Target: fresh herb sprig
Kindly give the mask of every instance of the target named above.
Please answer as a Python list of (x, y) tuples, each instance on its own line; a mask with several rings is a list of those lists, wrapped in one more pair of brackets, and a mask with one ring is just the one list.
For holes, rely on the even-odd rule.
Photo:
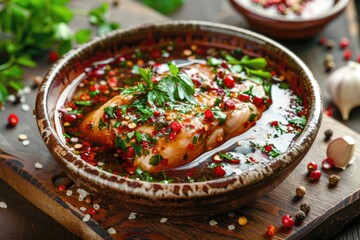
[(139, 99), (145, 97), (148, 103), (153, 107), (163, 107), (164, 103), (170, 100), (174, 102), (178, 100), (186, 101), (194, 104), (196, 103), (193, 95), (195, 92), (194, 86), (191, 79), (184, 73), (180, 72), (180, 70), (172, 63), (168, 63), (170, 74), (153, 84), (152, 77), (152, 73), (151, 69), (139, 68), (139, 74), (144, 81), (139, 83), (135, 86), (124, 89), (120, 94), (127, 95), (133, 95), (134, 97)]
[[(24, 72), (23, 67), (36, 67), (36, 57), (37, 57), (50, 50), (54, 51), (55, 56), (62, 55), (72, 48), (73, 44), (87, 42), (92, 36), (92, 30), (88, 29), (81, 29), (75, 33), (70, 28), (68, 25), (73, 19), (76, 10), (73, 10), (68, 7), (69, 0), (64, 0), (60, 1), (54, 0), (47, 1), (39, 0), (26, 1), (20, 0), (7, 0), (0, 3), (0, 34), (1, 38), (0, 43), (0, 106), (4, 103), (10, 91), (18, 91), (23, 87), (22, 80)], [(110, 5), (106, 2), (101, 5), (93, 9), (87, 14), (91, 23), (97, 26), (98, 34), (103, 34), (119, 27), (117, 23), (109, 22), (105, 16)]]

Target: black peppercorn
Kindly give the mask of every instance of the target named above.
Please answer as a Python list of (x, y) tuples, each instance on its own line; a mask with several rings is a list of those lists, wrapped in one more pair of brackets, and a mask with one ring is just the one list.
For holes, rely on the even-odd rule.
[(296, 222), (301, 223), (306, 217), (306, 216), (305, 212), (300, 210), (301, 211), (296, 212), (295, 216)]
[(308, 204), (304, 203), (303, 202), (300, 206), (300, 210), (304, 212), (306, 215), (310, 212), (311, 208)]
[(333, 131), (329, 129), (325, 131), (325, 140), (326, 142), (329, 141), (333, 134)]

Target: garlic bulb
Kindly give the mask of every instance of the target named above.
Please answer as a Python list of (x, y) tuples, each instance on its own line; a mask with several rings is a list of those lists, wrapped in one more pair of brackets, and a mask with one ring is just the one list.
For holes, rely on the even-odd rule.
[(355, 145), (356, 141), (350, 136), (345, 136), (343, 137), (334, 139), (328, 144), (327, 151), (327, 157), (332, 159), (335, 167), (345, 169), (350, 162), (353, 158), (354, 151), (355, 149)]
[(341, 113), (343, 120), (348, 120), (350, 111), (355, 107), (360, 105), (360, 64), (353, 62), (349, 62), (347, 66), (342, 67), (338, 69), (330, 75), (327, 81), (327, 88), (330, 95), (334, 103), (338, 108)]

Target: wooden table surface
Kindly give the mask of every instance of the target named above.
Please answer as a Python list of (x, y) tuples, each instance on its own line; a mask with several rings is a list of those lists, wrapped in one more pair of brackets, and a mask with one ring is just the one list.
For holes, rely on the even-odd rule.
[[(10, 207), (4, 211), (0, 208), (0, 239), (79, 239), (58, 223), (39, 210), (17, 193), (0, 179), (0, 201), (6, 202)], [(321, 33), (313, 38), (296, 42), (281, 42), (297, 54), (310, 68), (319, 82), (322, 92), (325, 108), (331, 103), (325, 88), (325, 81), (328, 76), (324, 69), (323, 61), (327, 53), (332, 53), (335, 57), (337, 68), (346, 64), (342, 57), (342, 51), (336, 46), (330, 51), (318, 45), (318, 40), (322, 36), (333, 39), (337, 42), (343, 37), (349, 37), (351, 41), (351, 48), (355, 56), (360, 55), (358, 20), (356, 9), (358, 2), (351, 2), (345, 13), (334, 21)], [(182, 9), (169, 17), (172, 19), (192, 19), (218, 22), (248, 28), (248, 26), (243, 18), (232, 9), (228, 1), (210, 0), (187, 0)], [(120, 14), (112, 14), (112, 19), (120, 21), (124, 27), (137, 23), (149, 21), (141, 15), (141, 11), (148, 11), (143, 8), (137, 8), (138, 2), (126, 1), (121, 4), (132, 4), (125, 9), (133, 9), (133, 11), (123, 11), (123, 5), (117, 9), (112, 11)], [(358, 217), (344, 228), (334, 239), (360, 239), (360, 218)], [(350, 118), (347, 122), (343, 122), (340, 118), (339, 112), (335, 109), (334, 112), (334, 118), (345, 124), (354, 130), (360, 133), (360, 108), (358, 107), (351, 112)], [(79, 8), (89, 8), (88, 2), (82, 1), (74, 1), (73, 6)], [(28, 81), (36, 73), (36, 69), (27, 72)], [(152, 21), (164, 19), (155, 13), (150, 13), (153, 17)], [(0, 119), (3, 124), (7, 117), (0, 112)], [(0, 138), (0, 147), (6, 140)], [(6, 131), (2, 123), (0, 131)], [(80, 19), (84, 24), (86, 24), (86, 19)], [(27, 117), (31, 117), (31, 114), (27, 113)], [(31, 96), (28, 100), (32, 101)]]

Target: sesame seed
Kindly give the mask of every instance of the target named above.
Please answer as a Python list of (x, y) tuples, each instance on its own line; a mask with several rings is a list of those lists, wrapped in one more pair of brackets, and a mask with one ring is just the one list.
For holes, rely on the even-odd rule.
[(137, 213), (131, 212), (128, 218), (130, 220), (136, 219), (136, 217)]
[[(25, 103), (26, 102), (26, 98), (23, 96), (21, 96), (20, 99), (20, 103)], [(25, 110), (24, 109), (24, 111), (25, 111)]]
[(6, 209), (7, 207), (7, 205), (4, 201), (0, 201), (0, 208)]
[(96, 210), (99, 210), (100, 209), (100, 205), (98, 204), (93, 204), (93, 208)]
[(73, 192), (71, 190), (67, 190), (66, 193), (67, 196), (71, 196)]
[(65, 127), (71, 126), (70, 125), (70, 123), (68, 122), (66, 122), (62, 125)]
[(31, 143), (30, 142), (29, 140), (26, 140), (22, 141), (22, 143), (23, 146), (27, 146)]
[(235, 225), (228, 225), (228, 229), (231, 231), (235, 229)]
[(76, 149), (77, 150), (82, 148), (82, 144), (78, 144), (80, 143), (74, 145), (74, 149)]
[(168, 218), (161, 218), (160, 221), (160, 223), (164, 223), (167, 222)]
[(185, 49), (183, 52), (184, 55), (186, 56), (190, 56), (192, 53), (192, 51), (188, 49)]
[(132, 123), (134, 122), (130, 123), (129, 122), (128, 127), (129, 129), (133, 129), (136, 128), (137, 124), (136, 126), (136, 123)]
[(86, 214), (83, 218), (82, 221), (85, 222), (89, 221), (91, 217), (90, 214)]
[(83, 213), (84, 212), (88, 209), (85, 207), (80, 207), (80, 209)]
[(211, 220), (210, 222), (209, 220), (209, 225), (212, 226), (216, 226), (218, 224), (217, 221), (213, 220)]
[(124, 118), (125, 120), (129, 120), (131, 118), (129, 116), (125, 116)]
[(22, 141), (27, 140), (27, 135), (23, 134), (19, 134), (18, 137), (19, 140)]
[(68, 112), (72, 111), (73, 109), (71, 107), (67, 107), (66, 110)]
[(74, 143), (78, 142), (80, 140), (76, 137), (72, 137), (71, 139), (70, 137), (70, 141)]
[(107, 230), (110, 235), (116, 234), (116, 230), (114, 228), (110, 228)]
[(42, 169), (43, 167), (43, 165), (41, 163), (37, 162), (36, 162), (34, 166), (35, 166), (36, 169)]
[(27, 104), (22, 104), (21, 107), (22, 110), (26, 112), (30, 110), (30, 106)]
[(79, 86), (80, 87), (84, 87), (86, 85), (84, 83), (80, 83)]
[(103, 162), (98, 162), (97, 165), (100, 166), (104, 166), (105, 163)]

